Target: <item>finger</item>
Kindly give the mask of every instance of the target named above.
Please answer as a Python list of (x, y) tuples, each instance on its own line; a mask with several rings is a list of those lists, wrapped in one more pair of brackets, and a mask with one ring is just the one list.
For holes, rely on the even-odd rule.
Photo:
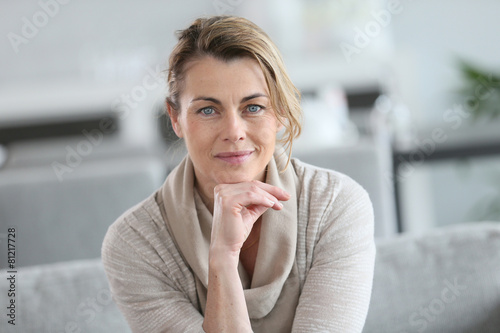
[(232, 207), (234, 203), (241, 208), (245, 207), (256, 206), (262, 206), (266, 209), (274, 207), (278, 207), (282, 206), (278, 199), (272, 195), (265, 191), (259, 188), (251, 188), (231, 195), (225, 203)]
[(216, 202), (220, 202), (224, 207), (245, 207), (251, 205), (260, 205), (278, 210), (283, 208), (283, 205), (278, 201), (283, 200), (288, 200), (290, 196), (283, 190), (275, 186), (255, 181), (248, 182), (233, 184), (220, 184), (216, 186), (215, 192)]
[(279, 200), (284, 201), (286, 201), (290, 199), (291, 195), (287, 192), (279, 187), (255, 180), (250, 183), (253, 184), (272, 195)]
[(260, 205), (252, 205), (247, 207), (244, 208), (245, 211), (252, 216), (251, 221), (252, 222), (251, 224), (253, 227), (253, 223), (255, 223), (260, 216), (270, 208), (271, 207), (268, 207)]
[(254, 186), (258, 187), (274, 196), (280, 200), (285, 201), (290, 199), (291, 195), (286, 191), (276, 186), (265, 183), (257, 180), (253, 180), (253, 181), (237, 183), (223, 184), (219, 184), (215, 186), (214, 191), (220, 193), (224, 192), (231, 191), (235, 192), (239, 190), (243, 190), (249, 186), (251, 187)]

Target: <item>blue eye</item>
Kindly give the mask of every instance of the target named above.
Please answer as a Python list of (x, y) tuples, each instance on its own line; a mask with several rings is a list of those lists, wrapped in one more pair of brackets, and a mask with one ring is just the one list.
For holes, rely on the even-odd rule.
[(203, 113), (205, 115), (211, 115), (215, 112), (213, 108), (211, 107), (206, 107), (202, 109), (199, 112)]
[(249, 106), (248, 106), (247, 110), (251, 113), (255, 113), (261, 110), (263, 108), (257, 105), (251, 105)]

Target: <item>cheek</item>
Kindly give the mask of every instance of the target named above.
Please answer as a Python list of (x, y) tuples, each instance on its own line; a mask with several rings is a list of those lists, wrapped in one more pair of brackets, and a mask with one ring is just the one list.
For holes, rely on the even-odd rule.
[(273, 118), (269, 119), (267, 119), (267, 120), (260, 123), (257, 128), (258, 128), (257, 133), (258, 133), (257, 137), (261, 139), (261, 141), (269, 142), (274, 141), (276, 140), (276, 136), (278, 131), (278, 125), (277, 121)]
[(208, 145), (210, 145), (213, 140), (213, 135), (214, 137), (215, 130), (211, 128), (212, 127), (205, 123), (201, 123), (198, 121), (189, 121), (189, 120), (185, 123), (184, 134), (184, 138), (187, 143), (191, 143), (194, 149), (199, 149)]

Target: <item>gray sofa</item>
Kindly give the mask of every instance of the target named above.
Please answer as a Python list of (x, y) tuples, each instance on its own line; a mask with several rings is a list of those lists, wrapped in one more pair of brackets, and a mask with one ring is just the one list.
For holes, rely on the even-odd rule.
[[(482, 222), (437, 229), (422, 235), (404, 235), (377, 243), (377, 255), (372, 300), (364, 332), (454, 332), (500, 332), (500, 223), (490, 223)], [(0, 287), (3, 311), (0, 326), (0, 332), (49, 333), (76, 332), (130, 332), (124, 319), (111, 298), (100, 259), (93, 259), (19, 268), (16, 278), (16, 326), (9, 325), (6, 316), (8, 282), (5, 277), (7, 273), (3, 270)]]

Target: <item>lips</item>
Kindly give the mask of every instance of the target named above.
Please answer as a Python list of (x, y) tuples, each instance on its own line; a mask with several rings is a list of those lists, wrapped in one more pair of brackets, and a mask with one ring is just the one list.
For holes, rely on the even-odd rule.
[(219, 153), (215, 155), (215, 158), (221, 160), (230, 164), (236, 165), (244, 163), (253, 153), (255, 151), (249, 150), (245, 150), (247, 151), (224, 152)]

